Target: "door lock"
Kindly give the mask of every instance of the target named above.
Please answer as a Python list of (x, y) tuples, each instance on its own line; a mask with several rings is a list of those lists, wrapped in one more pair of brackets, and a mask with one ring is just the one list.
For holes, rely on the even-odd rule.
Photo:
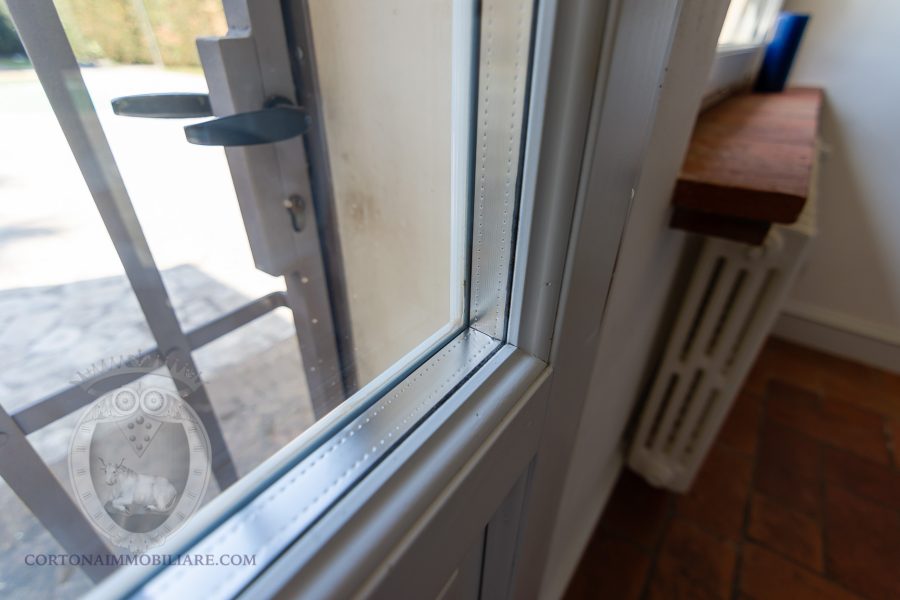
[(283, 203), (289, 214), (293, 230), (298, 233), (303, 230), (306, 220), (305, 201), (302, 196), (294, 194), (283, 200)]

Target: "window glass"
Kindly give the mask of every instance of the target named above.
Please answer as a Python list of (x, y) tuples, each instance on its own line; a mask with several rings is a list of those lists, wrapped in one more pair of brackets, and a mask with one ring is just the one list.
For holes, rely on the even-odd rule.
[[(257, 2), (227, 18), (252, 20), (250, 28), (232, 23), (234, 39), (252, 31), (264, 69), (251, 70), (244, 64), (216, 71), (214, 42), (196, 39), (227, 34), (226, 14), (218, 0), (9, 1), (0, 0), (0, 255), (0, 348), (5, 368), (0, 377), (0, 511), (8, 516), (0, 521), (0, 591), (11, 597), (74, 596), (119, 566), (73, 564), (57, 557), (108, 549), (120, 557), (148, 551), (231, 485), (281, 450), (350, 397), (360, 398), (396, 381), (466, 325), (473, 86), (474, 10), (460, 11), (451, 0), (311, 1), (304, 57), (293, 56), (296, 27), (276, 3)], [(324, 134), (319, 156), (311, 135), (221, 147), (189, 143), (186, 128), (198, 126), (214, 138), (224, 130), (211, 119), (268, 110), (280, 111), (273, 136), (288, 130), (301, 109)], [(132, 107), (150, 94), (208, 99), (207, 114), (166, 114), (164, 118), (141, 118)], [(315, 106), (284, 101), (310, 67), (315, 66)], [(129, 490), (139, 483), (151, 491), (135, 497)], [(68, 65), (65, 39), (79, 65)], [(264, 130), (270, 112), (253, 125)], [(288, 35), (281, 51), (274, 41)]]
[(452, 41), (452, 1), (395, 0), (365, 3), (354, 0), (312, 0), (310, 10), (333, 187), (360, 382), (366, 382), (441, 329), (462, 323), (462, 271), (466, 254), (461, 253), (463, 227), (450, 227), (465, 211), (465, 191), (453, 186)]
[(718, 42), (720, 46), (735, 46), (760, 44), (764, 42), (773, 24), (782, 4), (782, 0), (732, 0), (727, 11)]

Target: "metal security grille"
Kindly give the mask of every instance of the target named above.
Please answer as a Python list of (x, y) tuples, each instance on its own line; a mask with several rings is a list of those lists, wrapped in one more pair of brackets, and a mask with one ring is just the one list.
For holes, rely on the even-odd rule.
[[(325, 275), (315, 222), (293, 241), (306, 262), (285, 260), (287, 266), (275, 273), (285, 275), (287, 292), (273, 292), (187, 332), (181, 327), (122, 178), (52, 0), (12, 0), (7, 4), (36, 72), (76, 160), (157, 345), (134, 359), (138, 362), (197, 372), (192, 352), (282, 306), (293, 310), (304, 364), (308, 365), (310, 393), (317, 414), (323, 414), (345, 398), (352, 381), (352, 358), (336, 356), (335, 322), (324, 322), (313, 328), (307, 315), (310, 303), (323, 304), (330, 314), (328, 282), (339, 277)], [(101, 394), (140, 378), (144, 373), (135, 373), (86, 390), (76, 384), (10, 413), (0, 406), (0, 475), (68, 554), (107, 553), (107, 547), (30, 443), (26, 436), (89, 404)], [(179, 391), (199, 416), (210, 438), (213, 474), (222, 490), (237, 480), (236, 468), (204, 385), (186, 386), (172, 373)], [(96, 582), (114, 570), (112, 566), (85, 564), (82, 568)], [(277, 215), (296, 230), (300, 229), (279, 204)], [(298, 267), (304, 268), (302, 282), (311, 281), (316, 285), (302, 285)], [(284, 30), (280, 20), (277, 31)]]
[(774, 225), (763, 246), (755, 247), (715, 238), (706, 239), (644, 409), (629, 454), (629, 466), (655, 485), (682, 492), (689, 488), (724, 420), (742, 383), (779, 312), (805, 254), (809, 242), (816, 235), (815, 198), (812, 193), (798, 221), (790, 226)]

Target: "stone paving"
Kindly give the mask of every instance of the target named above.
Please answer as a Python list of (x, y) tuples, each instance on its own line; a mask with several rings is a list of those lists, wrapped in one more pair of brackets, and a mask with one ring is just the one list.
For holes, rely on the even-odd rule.
[[(0, 371), (4, 408), (11, 411), (51, 389), (68, 386), (73, 374), (98, 360), (150, 347), (152, 342), (136, 302), (125, 279), (109, 279), (36, 289), (0, 291), (3, 355), (12, 359), (11, 367)], [(197, 363), (241, 476), (299, 434), (314, 421), (290, 314), (283, 307), (195, 352)], [(58, 545), (5, 484), (0, 483), (0, 594), (14, 593), (17, 598), (70, 597), (90, 585), (84, 574), (67, 567), (23, 569), (24, 554), (60, 552)], [(225, 307), (248, 300), (193, 268), (186, 266), (164, 274), (182, 324), (188, 329), (219, 315)], [(29, 436), (31, 442), (68, 490), (69, 486), (66, 459), (77, 412)], [(22, 315), (9, 309), (40, 305), (42, 317), (31, 327), (17, 327)], [(208, 499), (217, 493), (213, 483)]]

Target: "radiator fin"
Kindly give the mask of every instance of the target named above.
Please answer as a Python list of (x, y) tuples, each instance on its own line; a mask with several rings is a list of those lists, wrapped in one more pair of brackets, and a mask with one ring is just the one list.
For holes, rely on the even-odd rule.
[(664, 415), (668, 407), (675, 388), (678, 382), (679, 378), (677, 374), (672, 374), (669, 379), (662, 397), (660, 409), (655, 413), (655, 417), (645, 443), (648, 448), (652, 447), (655, 441)]
[(733, 284), (727, 300), (722, 310), (706, 349), (706, 354), (709, 356), (713, 355), (722, 333), (735, 305), (744, 283), (747, 278), (747, 273), (746, 269), (741, 269)]
[(672, 405), (669, 410), (677, 410), (677, 415), (672, 425), (669, 429), (663, 452), (670, 453), (687, 415), (694, 403), (697, 395), (697, 390), (701, 383), (704, 374), (702, 370), (696, 370), (686, 393), (682, 399), (679, 406)]
[(699, 304), (696, 309), (690, 328), (682, 346), (681, 355), (682, 361), (690, 353), (694, 341), (703, 321), (706, 312), (706, 308), (716, 289), (716, 285), (722, 272), (725, 262), (724, 257), (717, 257), (712, 273), (706, 285), (705, 291)]

